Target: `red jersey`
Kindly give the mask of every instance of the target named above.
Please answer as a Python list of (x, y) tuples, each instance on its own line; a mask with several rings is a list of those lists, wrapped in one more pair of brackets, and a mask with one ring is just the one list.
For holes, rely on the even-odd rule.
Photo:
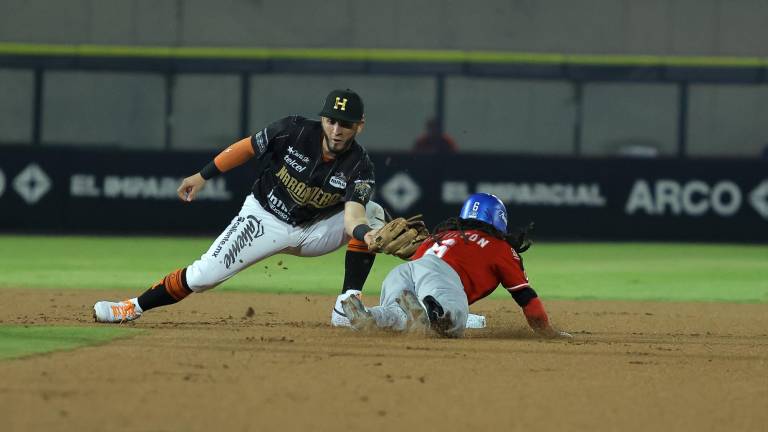
[(445, 231), (440, 234), (441, 239), (440, 243), (428, 240), (423, 243), (414, 254), (412, 260), (417, 259), (427, 254), (435, 255), (451, 266), (459, 276), (470, 304), (490, 294), (500, 283), (511, 292), (530, 286), (523, 268), (521, 258), (514, 249), (505, 241), (482, 231), (474, 230), (467, 230), (463, 239), (460, 231)]

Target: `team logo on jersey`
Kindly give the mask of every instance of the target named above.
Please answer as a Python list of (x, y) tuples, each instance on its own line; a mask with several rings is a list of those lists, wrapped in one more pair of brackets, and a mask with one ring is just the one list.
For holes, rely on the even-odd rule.
[(355, 182), (354, 191), (354, 196), (358, 198), (361, 202), (367, 202), (370, 198), (372, 194), (373, 190), (371, 183), (366, 181), (359, 181), (359, 180)]
[(341, 194), (324, 192), (321, 187), (308, 187), (306, 183), (302, 182), (291, 176), (286, 167), (282, 166), (279, 171), (275, 174), (278, 179), (294, 201), (300, 205), (309, 205), (318, 208), (323, 208), (331, 206), (339, 202), (342, 196)]
[(339, 171), (332, 176), (329, 181), (329, 184), (334, 187), (342, 189), (346, 189), (347, 181), (345, 177), (343, 172)]
[(343, 98), (343, 99), (337, 96), (335, 99), (334, 109), (337, 110), (345, 111), (346, 109), (346, 105), (348, 100), (347, 98)]

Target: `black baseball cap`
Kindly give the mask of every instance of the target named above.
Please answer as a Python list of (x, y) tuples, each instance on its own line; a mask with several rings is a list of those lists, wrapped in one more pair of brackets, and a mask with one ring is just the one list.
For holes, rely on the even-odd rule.
[(342, 90), (338, 89), (330, 92), (326, 98), (323, 108), (319, 113), (320, 116), (351, 122), (359, 122), (363, 119), (364, 109), (364, 105), (362, 100), (359, 95), (350, 89)]

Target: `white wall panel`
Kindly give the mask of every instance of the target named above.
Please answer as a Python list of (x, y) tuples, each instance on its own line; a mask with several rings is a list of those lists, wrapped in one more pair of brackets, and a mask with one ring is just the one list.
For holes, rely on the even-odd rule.
[(758, 157), (763, 148), (768, 145), (768, 85), (758, 86), (754, 85), (722, 86), (699, 85), (690, 87), (688, 153), (693, 156), (715, 156)]
[(164, 81), (162, 76), (153, 74), (141, 74), (61, 71), (46, 73), (44, 82), (43, 143), (65, 145), (70, 144), (104, 146), (119, 148), (152, 148), (159, 149), (164, 147), (165, 101)]
[(653, 149), (658, 155), (675, 156), (677, 149), (678, 98), (678, 89), (676, 85), (661, 84), (591, 83), (584, 86), (584, 101), (582, 143), (582, 154), (602, 156), (622, 154), (643, 148)]
[(527, 154), (569, 154), (572, 150), (575, 109), (572, 85), (562, 82), (534, 81), (521, 81), (493, 79), (450, 78), (446, 84), (446, 113), (445, 118), (446, 130), (456, 141), (460, 151), (476, 151)]
[(173, 90), (172, 142), (171, 147), (175, 149), (222, 149), (240, 139), (240, 80), (238, 76), (203, 74), (178, 75)]
[(5, 69), (0, 69), (0, 144), (30, 144), (32, 140), (33, 104), (34, 79), (31, 71)]

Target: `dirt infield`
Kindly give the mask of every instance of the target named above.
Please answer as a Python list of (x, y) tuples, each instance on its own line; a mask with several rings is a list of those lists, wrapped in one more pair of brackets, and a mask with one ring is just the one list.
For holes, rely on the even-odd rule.
[[(150, 312), (128, 327), (146, 330), (105, 345), (0, 362), (0, 416), (3, 430), (277, 431), (482, 430), (714, 430), (765, 431), (768, 423), (768, 304), (667, 303), (545, 301), (555, 324), (574, 333), (573, 342), (536, 340), (530, 333), (516, 304), (510, 300), (482, 300), (472, 312), (488, 315), (489, 329), (471, 331), (464, 340), (447, 340), (380, 333), (368, 336), (328, 326), (331, 297), (213, 292), (194, 296), (177, 305)], [(115, 293), (2, 289), (0, 293), (0, 324), (71, 325), (91, 326), (90, 307), (96, 299), (113, 298)]]

